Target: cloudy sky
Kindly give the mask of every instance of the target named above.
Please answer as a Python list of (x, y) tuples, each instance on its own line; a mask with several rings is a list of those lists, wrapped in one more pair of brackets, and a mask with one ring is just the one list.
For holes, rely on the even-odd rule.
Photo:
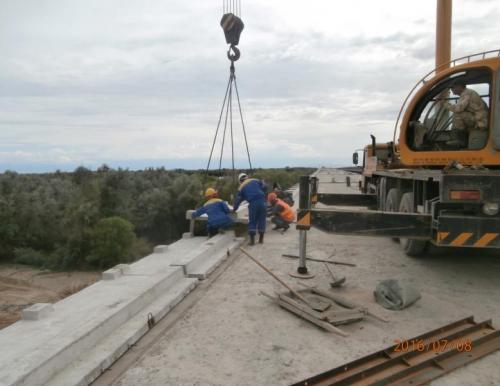
[[(219, 22), (222, 15), (222, 0), (0, 0), (0, 170), (34, 171), (71, 170), (80, 165), (94, 168), (104, 163), (133, 169), (153, 166), (203, 168), (207, 161), (229, 73), (225, 41)], [(392, 139), (393, 125), (402, 101), (413, 84), (434, 66), (435, 1), (368, 0), (346, 1), (242, 0), (242, 16), (245, 26), (240, 42), (242, 57), (236, 64), (236, 72), (253, 164), (259, 166), (316, 165), (345, 165), (350, 163), (352, 151), (368, 143), (370, 132), (383, 141)], [(496, 0), (454, 0), (452, 56), (456, 57), (500, 47), (500, 2)], [(237, 166), (245, 167), (241, 126), (235, 124), (235, 150), (238, 156)], [(225, 158), (224, 165), (229, 166), (229, 158)]]

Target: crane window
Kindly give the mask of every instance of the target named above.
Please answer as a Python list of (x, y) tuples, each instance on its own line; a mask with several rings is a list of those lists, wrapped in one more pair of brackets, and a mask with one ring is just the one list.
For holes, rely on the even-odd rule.
[(489, 70), (484, 69), (480, 70), (475, 69), (456, 73), (440, 81), (429, 90), (422, 98), (413, 111), (407, 132), (407, 140), (413, 150), (418, 151), (443, 151), (466, 150), (477, 150), (485, 147), (488, 139), (491, 96), (491, 75)]

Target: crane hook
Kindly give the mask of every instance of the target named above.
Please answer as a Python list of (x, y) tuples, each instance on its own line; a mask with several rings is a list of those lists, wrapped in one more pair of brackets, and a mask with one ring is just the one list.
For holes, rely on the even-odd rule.
[(228, 59), (232, 62), (237, 61), (240, 57), (240, 50), (236, 47), (239, 43), (240, 35), (244, 28), (244, 23), (239, 17), (232, 13), (227, 13), (223, 15), (220, 23), (225, 35), (226, 43), (230, 45), (229, 49), (227, 53)]
[(237, 61), (240, 57), (240, 50), (233, 44), (231, 44), (227, 52), (227, 56), (230, 61), (232, 62)]

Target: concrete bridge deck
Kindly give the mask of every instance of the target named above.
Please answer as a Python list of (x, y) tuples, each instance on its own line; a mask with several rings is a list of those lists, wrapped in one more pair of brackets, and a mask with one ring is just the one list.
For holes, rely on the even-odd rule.
[[(134, 358), (122, 358), (124, 365), (119, 361), (96, 382), (96, 386), (112, 384), (118, 386), (159, 385), (288, 385), (393, 344), (395, 339), (409, 338), (457, 319), (473, 315), (479, 320), (492, 318), (495, 325), (500, 325), (500, 308), (496, 307), (500, 299), (500, 261), (496, 255), (466, 251), (432, 252), (421, 260), (406, 257), (398, 244), (389, 239), (331, 235), (312, 229), (308, 236), (308, 254), (315, 257), (335, 259), (355, 263), (357, 267), (334, 266), (334, 273), (347, 277), (347, 283), (339, 293), (370, 308), (391, 321), (387, 324), (371, 319), (342, 327), (351, 335), (346, 338), (327, 333), (277, 306), (259, 292), (283, 291), (282, 287), (242, 254), (236, 253), (219, 268), (218, 277), (209, 286), (196, 288), (184, 301), (190, 302), (189, 307), (167, 317), (161, 333), (138, 352)], [(247, 248), (289, 284), (297, 282), (287, 274), (296, 270), (298, 261), (281, 257), (283, 253), (298, 254), (298, 233), (292, 228), (284, 234), (268, 231), (265, 244)], [(432, 382), (433, 386), (497, 385), (500, 381), (500, 351)], [(422, 299), (411, 307), (399, 312), (385, 310), (374, 301), (373, 292), (379, 281), (388, 278), (408, 279), (422, 292)], [(344, 185), (345, 173), (323, 168), (318, 175), (326, 192), (354, 193), (356, 188), (354, 177), (351, 189)], [(331, 278), (322, 263), (308, 262), (308, 268), (317, 276), (307, 282), (327, 289)]]
[[(334, 236), (312, 229), (308, 236), (308, 255), (320, 258), (331, 258), (356, 263), (357, 267), (333, 267), (336, 274), (347, 277), (347, 283), (338, 293), (370, 308), (391, 321), (387, 324), (369, 319), (343, 327), (351, 336), (345, 338), (325, 332), (278, 307), (259, 292), (283, 291), (280, 286), (245, 256), (235, 251), (241, 241), (228, 234), (208, 240), (204, 238), (186, 238), (166, 247), (158, 247), (155, 253), (129, 266), (119, 267), (103, 274), (107, 278), (56, 304), (37, 320), (24, 320), (0, 331), (0, 385), (87, 385), (96, 378), (93, 385), (287, 385), (370, 353), (393, 343), (395, 339), (406, 339), (449, 322), (474, 314), (477, 320), (492, 318), (496, 326), (500, 320), (500, 286), (498, 282), (500, 263), (498, 256), (469, 250), (442, 253), (432, 252), (422, 260), (405, 257), (398, 244), (390, 240), (359, 237)], [(285, 233), (269, 231), (264, 244), (249, 250), (289, 284), (297, 282), (287, 274), (296, 270), (297, 261), (280, 255), (298, 253), (298, 233), (292, 228)], [(410, 308), (399, 312), (385, 310), (375, 303), (372, 293), (378, 281), (389, 278), (408, 279), (422, 292), (422, 299)], [(500, 379), (500, 353), (496, 353), (434, 381), (431, 385), (497, 385)], [(322, 168), (317, 174), (327, 192), (356, 192), (355, 180), (349, 189), (344, 183), (346, 172)], [(309, 269), (316, 275), (309, 283), (328, 289), (329, 275), (322, 263), (308, 262)], [(154, 317), (156, 324), (150, 329), (147, 323), (150, 314)]]
[(243, 239), (236, 239), (232, 232), (210, 238), (202, 237), (185, 238), (170, 245), (157, 247), (154, 253), (130, 265), (120, 265), (103, 273), (103, 279), (79, 292), (52, 305), (38, 304), (23, 311), (23, 319), (0, 331), (0, 385), (88, 385), (143, 336), (156, 321), (160, 320), (239, 246)]

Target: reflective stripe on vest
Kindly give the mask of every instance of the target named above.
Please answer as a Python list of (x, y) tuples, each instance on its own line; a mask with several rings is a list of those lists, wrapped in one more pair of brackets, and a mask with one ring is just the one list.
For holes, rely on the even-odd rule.
[(203, 205), (206, 206), (216, 202), (220, 202), (224, 200), (217, 198), (211, 198), (213, 199), (210, 199)]
[(251, 178), (247, 178), (247, 179), (243, 181), (240, 185), (238, 190), (241, 191), (246, 185), (252, 181), (258, 181), (257, 179)]

